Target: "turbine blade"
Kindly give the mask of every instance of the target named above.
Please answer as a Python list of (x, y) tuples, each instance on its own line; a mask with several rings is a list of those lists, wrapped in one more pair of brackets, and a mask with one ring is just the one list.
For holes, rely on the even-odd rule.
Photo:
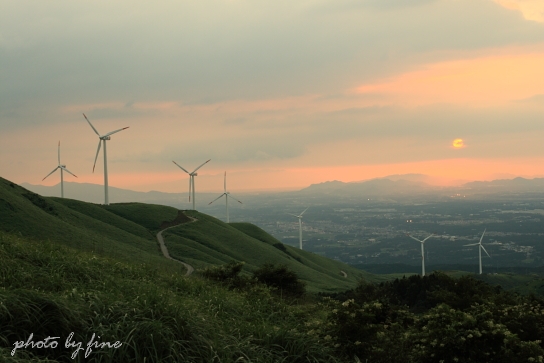
[(480, 246), (488, 256), (488, 257), (492, 258), (491, 257), (487, 251), (486, 250), (484, 246), (482, 245), (480, 245)]
[(109, 136), (116, 133), (129, 128), (130, 127), (124, 127), (124, 128), (113, 131), (108, 133), (103, 136), (104, 137)]
[(63, 170), (76, 177), (77, 179), (77, 176), (64, 167), (61, 167)]
[(96, 155), (95, 160), (93, 166), (93, 174), (94, 172), (96, 163), (99, 153), (101, 146), (102, 141), (103, 140), (99, 139), (99, 142)]
[(224, 191), (226, 194), (226, 172), (225, 170), (224, 177)]
[(305, 209), (300, 215), (301, 216), (307, 211), (309, 207)]
[(208, 160), (196, 168), (191, 174), (195, 173), (195, 172), (203, 166), (210, 161), (212, 160), (210, 159)]
[(230, 194), (229, 193), (229, 197), (233, 199), (241, 204), (243, 204), (243, 203), (234, 197)]
[(188, 174), (190, 174), (187, 170), (182, 167), (174, 161), (172, 161), (173, 163)]
[(410, 235), (408, 235), (409, 237), (421, 243), (422, 243), (424, 242)]
[(91, 123), (85, 114), (83, 112), (83, 115), (89, 124), (96, 134), (100, 137), (100, 135), (93, 125)]
[(58, 165), (56, 168), (45, 177), (41, 180), (43, 181), (44, 180), (49, 176), (55, 172), (59, 167)]
[(482, 241), (486, 231), (486, 229), (484, 229), (484, 231), (480, 239), (479, 243), (481, 244)]
[(60, 157), (60, 142), (59, 140), (58, 147), (58, 162), (59, 166), (61, 164)]
[(431, 235), (427, 237), (421, 241), (423, 243), (427, 240), (433, 236), (435, 235), (433, 234), (431, 234)]
[(222, 194), (218, 197), (209, 203), (209, 205), (216, 201), (225, 195), (227, 194), (224, 193)]
[(297, 218), (300, 216), (290, 213), (286, 213), (286, 214), (297, 217)]
[(475, 244), (462, 245), (465, 246), (475, 246), (480, 244), (478, 243), (473, 243)]

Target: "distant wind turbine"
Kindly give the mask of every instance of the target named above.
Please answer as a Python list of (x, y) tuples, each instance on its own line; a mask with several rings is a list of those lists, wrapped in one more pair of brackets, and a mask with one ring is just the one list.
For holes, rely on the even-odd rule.
[(463, 246), (474, 246), (478, 245), (479, 246), (478, 251), (479, 249), (479, 274), (482, 274), (482, 252), (481, 254), (482, 248), (486, 254), (491, 258), (491, 257), (485, 249), (483, 245), (482, 246), (482, 241), (486, 231), (486, 229), (484, 229), (484, 231), (478, 243), (471, 244), (465, 245)]
[(422, 240), (420, 240), (414, 237), (409, 234), (407, 234), (409, 237), (421, 243), (421, 247), (422, 265), (422, 277), (425, 276), (425, 262), (424, 245), (425, 241), (426, 241), (433, 236), (434, 236), (434, 233)]
[(105, 205), (109, 205), (108, 190), (108, 185), (107, 162), (107, 156), (106, 141), (111, 139), (110, 136), (116, 133), (129, 128), (130, 127), (126, 127), (108, 133), (104, 135), (100, 135), (96, 129), (91, 123), (85, 114), (83, 112), (83, 115), (91, 127), (98, 136), (99, 138), (99, 142), (95, 159), (93, 167), (93, 174), (96, 164), (96, 163), (102, 143), (103, 141), (104, 151), (104, 177), (105, 199)]
[(298, 218), (299, 222), (299, 247), (302, 251), (302, 218), (303, 214), (307, 211), (309, 207), (308, 207), (299, 215), (297, 215), (289, 213), (288, 214)]
[(71, 172), (67, 169), (66, 170), (66, 165), (62, 165), (60, 159), (60, 142), (59, 140), (58, 147), (58, 166), (51, 172), (45, 177), (42, 180), (42, 181), (52, 174), (58, 169), (60, 169), (61, 181), (61, 197), (64, 198), (63, 179), (63, 171), (65, 171), (74, 176), (77, 178), (77, 176)]
[(230, 196), (230, 192), (227, 191), (226, 186), (226, 172), (225, 170), (224, 179), (224, 193), (222, 194), (211, 202), (208, 204), (210, 205), (217, 200), (224, 196), (225, 196), (226, 204), (226, 220), (228, 224), (229, 222), (229, 216), (228, 201), (229, 197), (235, 200), (241, 204), (242, 204), (242, 202), (238, 200), (231, 195)]
[(211, 160), (212, 159), (210, 159), (205, 162), (196, 168), (193, 172), (189, 172), (174, 161), (172, 162), (190, 176), (189, 183), (189, 203), (191, 200), (191, 194), (192, 192), (193, 210), (195, 210), (195, 190), (194, 177), (198, 175), (196, 172), (199, 169)]

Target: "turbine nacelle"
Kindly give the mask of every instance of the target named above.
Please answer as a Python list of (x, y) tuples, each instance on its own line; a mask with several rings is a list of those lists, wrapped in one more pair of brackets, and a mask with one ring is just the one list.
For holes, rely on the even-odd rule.
[(103, 140), (107, 140), (105, 141), (110, 140), (111, 140), (111, 137), (109, 136), (101, 136), (100, 139)]

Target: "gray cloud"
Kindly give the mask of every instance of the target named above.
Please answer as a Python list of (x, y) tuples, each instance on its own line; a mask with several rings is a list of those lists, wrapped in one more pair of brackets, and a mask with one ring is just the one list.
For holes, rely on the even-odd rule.
[[(315, 13), (321, 3), (299, 7), (291, 2), (215, 2), (156, 4), (120, 1), (115, 3), (81, 4), (77, 5), (61, 2), (44, 7), (23, 0), (18, 7), (11, 5), (11, 17), (3, 16), (0, 29), (4, 42), (0, 43), (0, 56), (3, 64), (0, 70), (0, 107), (5, 115), (14, 116), (19, 110), (40, 100), (57, 103), (102, 102), (106, 100), (121, 100), (163, 99), (185, 102), (209, 102), (237, 98), (251, 99), (289, 94), (329, 93), (412, 67), (423, 58), (432, 61), (443, 57), (437, 50), (472, 49), (544, 41), (543, 25), (520, 20), (517, 14), (484, 0), (442, 1), (417, 1), (418, 6), (400, 6), (405, 1), (373, 0), (360, 3), (362, 8), (352, 12)], [(373, 12), (369, 7), (389, 8), (388, 12)], [(337, 0), (323, 3), (327, 6), (339, 6)], [(350, 0), (339, 4), (356, 4)]]

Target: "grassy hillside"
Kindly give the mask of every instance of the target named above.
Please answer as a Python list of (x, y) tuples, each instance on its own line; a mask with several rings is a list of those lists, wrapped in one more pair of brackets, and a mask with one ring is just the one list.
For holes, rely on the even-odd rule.
[[(266, 288), (257, 286), (246, 292), (234, 292), (198, 278), (189, 278), (163, 271), (146, 264), (140, 264), (99, 256), (55, 243), (11, 234), (0, 231), (0, 353), (0, 362), (20, 363), (25, 362), (164, 362), (168, 363), (181, 362), (340, 362), (333, 355), (332, 348), (323, 346), (318, 336), (306, 334), (312, 329), (306, 323), (324, 315), (313, 303), (294, 306), (277, 299)], [(11, 356), (15, 342), (26, 342), (32, 333), (34, 343), (49, 337), (59, 337), (56, 349), (20, 348)], [(96, 348), (85, 358), (86, 345), (94, 334), (99, 337), (99, 342), (123, 343), (119, 348)], [(72, 342), (83, 342), (83, 350), (78, 352), (76, 347), (66, 348), (64, 343), (73, 331)]]
[[(159, 249), (153, 233), (147, 228), (109, 211), (102, 206), (68, 199), (42, 197), (4, 179), (0, 178), (0, 231), (10, 232), (22, 236), (59, 243), (70, 247), (85, 251), (93, 251), (100, 254), (132, 261), (147, 263), (165, 268), (173, 268), (179, 271), (179, 265), (171, 261), (164, 261)], [(175, 216), (175, 209), (171, 216)]]
[(277, 265), (285, 265), (297, 273), (300, 279), (306, 282), (310, 291), (338, 291), (354, 287), (359, 279), (363, 276), (372, 280), (373, 276), (343, 263), (331, 260), (318, 255), (286, 246), (256, 226), (246, 223), (239, 223), (227, 224), (207, 215), (194, 211), (185, 211), (187, 215), (196, 220), (171, 229), (165, 232), (165, 242), (172, 256), (180, 259), (198, 268), (202, 268), (212, 265), (225, 264), (233, 260), (245, 262), (244, 270), (251, 273), (264, 264), (269, 263)]
[(0, 179), (0, 230), (38, 239), (47, 240), (84, 251), (92, 251), (101, 255), (150, 264), (162, 268), (180, 270), (179, 265), (163, 258), (158, 247), (155, 235), (159, 230), (177, 222), (182, 224), (167, 231), (164, 235), (170, 254), (175, 258), (201, 269), (214, 265), (226, 264), (233, 260), (245, 262), (244, 273), (250, 273), (266, 263), (285, 265), (298, 274), (301, 279), (306, 282), (309, 291), (337, 291), (353, 288), (362, 276), (371, 281), (379, 280), (375, 276), (341, 263), (311, 253), (286, 246), (256, 226), (245, 223), (226, 224), (210, 216), (193, 211), (182, 213), (171, 207), (138, 203), (122, 203), (105, 206), (68, 199), (40, 196), (4, 179)]

